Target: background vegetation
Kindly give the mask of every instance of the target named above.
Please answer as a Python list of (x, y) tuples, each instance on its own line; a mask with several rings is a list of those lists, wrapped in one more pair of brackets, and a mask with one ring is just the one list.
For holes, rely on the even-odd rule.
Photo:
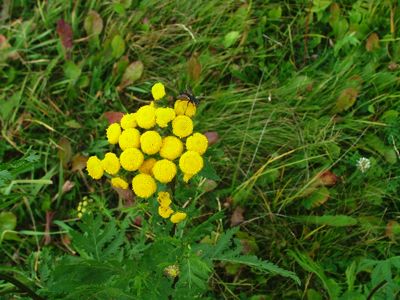
[[(199, 198), (202, 218), (193, 220), (194, 224), (218, 211), (224, 211), (224, 218), (215, 224), (212, 234), (218, 234), (232, 226), (241, 226), (234, 236), (241, 241), (246, 254), (254, 254), (298, 275), (301, 285), (288, 277), (267, 275), (236, 264), (218, 264), (210, 276), (206, 290), (207, 297), (224, 299), (395, 299), (400, 290), (399, 164), (400, 124), (399, 60), (400, 56), (400, 9), (396, 1), (335, 1), (325, 0), (301, 1), (129, 1), (51, 1), (5, 0), (1, 4), (0, 23), (0, 116), (1, 126), (0, 153), (0, 221), (1, 273), (17, 278), (35, 291), (45, 287), (47, 282), (40, 270), (47, 261), (75, 251), (65, 225), (76, 228), (76, 208), (85, 196), (92, 198), (94, 211), (121, 221), (126, 202), (109, 185), (89, 179), (84, 170), (86, 156), (105, 152), (108, 147), (104, 132), (108, 122), (105, 113), (134, 111), (151, 97), (149, 88), (156, 80), (165, 83), (171, 98), (190, 85), (202, 99), (196, 119), (196, 127), (201, 132), (217, 132), (220, 140), (209, 149), (209, 157), (221, 179), (208, 181), (208, 192)], [(0, 292), (10, 299), (22, 299), (11, 284), (4, 280), (0, 282)], [(360, 157), (370, 158), (371, 168), (363, 173), (355, 165)], [(128, 223), (132, 235), (140, 233), (138, 225)]]

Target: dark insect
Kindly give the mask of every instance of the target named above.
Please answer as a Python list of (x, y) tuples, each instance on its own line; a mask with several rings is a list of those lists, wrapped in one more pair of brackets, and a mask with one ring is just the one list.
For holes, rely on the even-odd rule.
[(179, 100), (186, 100), (190, 102), (196, 106), (199, 105), (200, 101), (199, 99), (195, 97), (191, 88), (188, 88), (188, 90), (184, 92), (183, 92), (176, 98)]

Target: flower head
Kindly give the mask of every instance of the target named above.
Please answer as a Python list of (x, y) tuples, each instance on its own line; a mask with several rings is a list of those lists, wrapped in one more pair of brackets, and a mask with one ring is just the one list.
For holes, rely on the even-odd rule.
[(103, 168), (108, 174), (113, 175), (117, 174), (120, 169), (120, 162), (118, 158), (114, 153), (110, 152), (106, 153), (104, 158), (101, 162), (101, 164)]
[(103, 176), (104, 172), (104, 170), (101, 164), (100, 158), (99, 160), (97, 157), (98, 156), (92, 156), (88, 159), (87, 164), (87, 169), (89, 176), (90, 176), (94, 179), (99, 179)]
[(185, 115), (189, 117), (193, 117), (195, 115), (196, 111), (196, 105), (190, 101), (181, 99), (182, 100), (179, 100), (175, 101), (174, 108), (176, 115)]
[(186, 142), (186, 146), (187, 150), (198, 152), (201, 155), (205, 153), (207, 149), (208, 145), (208, 140), (206, 136), (200, 133), (194, 133), (193, 135), (187, 138)]
[(203, 167), (204, 163), (202, 158), (199, 153), (192, 151), (187, 151), (180, 157), (179, 162), (179, 166), (183, 173), (186, 174), (196, 175)]
[(169, 218), (174, 211), (168, 206), (169, 207), (165, 207), (159, 206), (158, 211), (159, 215), (163, 218)]
[(121, 119), (120, 123), (122, 128), (124, 129), (133, 128), (137, 126), (136, 117), (135, 113), (128, 113), (130, 114), (125, 114)]
[(167, 159), (172, 160), (176, 159), (177, 158), (182, 154), (183, 150), (183, 144), (181, 140), (174, 136), (168, 136), (164, 138), (163, 137), (162, 144), (160, 151), (160, 156)]
[(117, 188), (126, 189), (128, 188), (128, 184), (125, 180), (120, 177), (114, 177), (116, 178), (112, 178), (111, 181), (112, 186), (116, 187)]
[(136, 175), (132, 180), (132, 188), (135, 194), (139, 197), (144, 198), (148, 198), (152, 196), (156, 191), (157, 187), (155, 180), (149, 175), (140, 173), (142, 174), (140, 174)]
[(119, 145), (122, 150), (125, 150), (129, 148), (138, 148), (140, 144), (140, 131), (135, 128), (128, 128), (124, 130), (123, 130), (120, 136), (119, 137)]
[(164, 273), (167, 274), (165, 275), (171, 278), (176, 278), (180, 273), (179, 266), (177, 265), (170, 265), (164, 269)]
[(157, 161), (154, 165), (152, 170), (154, 176), (159, 182), (164, 183), (168, 183), (172, 181), (175, 176), (177, 172), (177, 170), (176, 165), (172, 162), (166, 159), (164, 159)]
[(151, 155), (155, 154), (160, 150), (162, 143), (162, 139), (159, 133), (155, 131), (146, 131), (141, 135), (140, 140), (141, 148), (143, 152), (149, 155)]
[(163, 98), (166, 94), (164, 85), (162, 83), (158, 82), (152, 86), (151, 92), (154, 99), (155, 100), (159, 100)]
[(182, 138), (189, 136), (193, 131), (193, 123), (191, 119), (187, 116), (181, 115), (182, 116), (177, 116), (172, 122), (173, 134), (179, 137)]
[(147, 105), (140, 107), (136, 113), (136, 121), (139, 127), (146, 129), (149, 129), (155, 126), (156, 122), (155, 110), (154, 105), (150, 104), (151, 105)]
[(157, 108), (155, 112), (156, 118), (156, 122), (159, 127), (164, 128), (168, 126), (168, 123), (172, 121), (175, 117), (175, 113), (174, 109), (170, 108), (159, 107), (161, 108)]
[(175, 212), (171, 217), (170, 219), (172, 223), (179, 223), (184, 220), (186, 219), (187, 215), (186, 213), (182, 212)]
[(121, 128), (119, 124), (118, 123), (114, 123), (110, 125), (109, 126), (106, 131), (107, 138), (109, 143), (112, 144), (117, 144), (121, 133)]
[(364, 173), (370, 168), (371, 164), (370, 160), (367, 158), (363, 157), (359, 159), (356, 164), (357, 168), (363, 173)]
[(144, 160), (144, 156), (142, 152), (136, 148), (128, 148), (121, 153), (120, 157), (120, 161), (121, 165), (125, 170), (129, 171), (133, 171), (138, 170), (138, 169), (142, 164)]
[(153, 175), (152, 170), (153, 167), (156, 162), (156, 159), (154, 158), (147, 158), (140, 167), (139, 170), (139, 172), (144, 173), (149, 175)]
[(170, 206), (172, 202), (170, 194), (168, 192), (164, 192), (162, 191), (158, 193), (158, 195), (157, 200), (160, 206), (163, 207), (168, 207)]

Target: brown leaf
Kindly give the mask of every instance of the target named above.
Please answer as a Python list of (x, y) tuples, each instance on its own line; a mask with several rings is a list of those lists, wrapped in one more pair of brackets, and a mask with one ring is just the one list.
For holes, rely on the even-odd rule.
[(131, 189), (123, 189), (115, 187), (112, 188), (118, 193), (118, 194), (120, 198), (124, 200), (124, 206), (127, 207), (132, 206), (134, 202), (134, 197), (133, 193)]
[(73, 45), (73, 34), (71, 26), (62, 19), (60, 19), (57, 23), (57, 29), (56, 29), (62, 44), (65, 49), (71, 49)]
[(203, 185), (203, 187), (204, 191), (208, 192), (214, 190), (218, 185), (216, 181), (210, 179), (206, 179)]
[(50, 230), (52, 221), (55, 214), (55, 212), (47, 211), (46, 212), (46, 219), (45, 230), (44, 241), (45, 245), (46, 245), (50, 244), (51, 240)]
[(108, 112), (106, 112), (103, 114), (106, 119), (108, 120), (109, 124), (121, 122), (120, 121), (123, 116), (125, 114), (121, 112), (116, 112), (110, 111)]
[(89, 11), (87, 16), (84, 21), (84, 27), (88, 35), (98, 35), (102, 32), (103, 28), (103, 21), (100, 15), (95, 11)]
[(69, 140), (63, 137), (64, 138), (61, 138), (58, 144), (59, 148), (58, 149), (58, 156), (64, 168), (67, 168), (69, 162), (70, 162), (72, 155), (72, 148), (70, 143)]
[(244, 214), (244, 209), (242, 207), (238, 206), (237, 206), (233, 213), (231, 217), (231, 227), (235, 226), (243, 222), (244, 221), (243, 212)]
[(75, 183), (68, 180), (66, 181), (65, 181), (62, 187), (62, 193), (66, 193), (70, 191), (75, 185)]
[(202, 68), (200, 63), (198, 59), (198, 54), (196, 53), (194, 53), (190, 58), (187, 65), (188, 66), (188, 70), (189, 76), (194, 82), (198, 81), (200, 78)]
[(373, 33), (367, 38), (366, 45), (366, 50), (369, 52), (371, 52), (375, 50), (380, 48), (379, 41), (379, 37), (377, 33)]
[(349, 108), (353, 106), (356, 101), (359, 92), (358, 89), (351, 87), (344, 89), (338, 98), (336, 104), (336, 111), (341, 112), (342, 112), (349, 109)]
[(74, 172), (83, 170), (86, 166), (86, 165), (88, 158), (80, 154), (76, 154), (72, 159), (72, 164), (71, 171), (73, 171)]
[(393, 220), (390, 220), (387, 225), (386, 228), (385, 233), (386, 237), (391, 238), (389, 239), (393, 240), (397, 239), (395, 238), (400, 236), (400, 225), (397, 221)]
[(335, 185), (338, 179), (338, 178), (334, 173), (329, 170), (323, 172), (318, 175), (318, 181), (319, 185), (327, 186), (331, 186)]
[(131, 85), (133, 83), (139, 79), (142, 75), (144, 70), (144, 66), (142, 62), (140, 61), (135, 61), (130, 64), (126, 69), (124, 73), (120, 84), (116, 89), (121, 90), (127, 86)]
[(3, 52), (4, 50), (5, 55), (4, 57), (3, 54), (1, 54), (0, 59), (9, 58), (13, 60), (15, 60), (19, 58), (20, 57), (17, 51), (7, 50), (7, 49), (11, 48), (11, 46), (8, 41), (6, 37), (4, 35), (0, 34), (0, 52)]
[(207, 132), (203, 134), (207, 137), (209, 146), (210, 146), (218, 142), (219, 138), (219, 137), (218, 133), (214, 131), (215, 132)]

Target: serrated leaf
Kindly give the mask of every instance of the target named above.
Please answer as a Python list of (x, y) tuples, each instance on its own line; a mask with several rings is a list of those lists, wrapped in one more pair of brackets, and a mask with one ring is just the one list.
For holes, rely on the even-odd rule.
[(88, 35), (98, 35), (102, 32), (103, 28), (103, 21), (100, 15), (95, 11), (89, 11), (84, 21), (84, 28)]
[(112, 50), (112, 54), (114, 58), (118, 58), (124, 54), (125, 50), (125, 42), (123, 38), (119, 35), (116, 35), (112, 40), (111, 44)]

